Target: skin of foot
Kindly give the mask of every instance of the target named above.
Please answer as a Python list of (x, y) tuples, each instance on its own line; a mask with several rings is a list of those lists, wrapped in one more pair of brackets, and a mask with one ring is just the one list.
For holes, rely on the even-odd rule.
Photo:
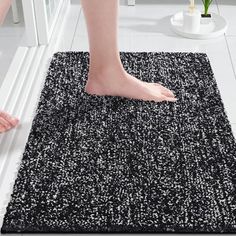
[(100, 95), (118, 96), (147, 101), (154, 101), (158, 102), (165, 101), (169, 101), (174, 102), (176, 99), (173, 92), (157, 83), (147, 83), (127, 73), (122, 64), (119, 52), (118, 33), (119, 5), (119, 0), (81, 0), (83, 11), (86, 21), (89, 43), (89, 69), (88, 80), (84, 90), (89, 94)]
[(16, 126), (19, 122), (19, 120), (18, 119), (13, 117), (6, 112), (2, 111), (0, 111), (0, 133), (3, 133), (7, 131)]
[(92, 95), (97, 95), (101, 96), (105, 95), (112, 96), (117, 96), (148, 101), (153, 101), (158, 102), (167, 101), (174, 102), (177, 100), (174, 95), (172, 91), (166, 88), (158, 83), (150, 83), (142, 81), (133, 76), (129, 74), (123, 69), (107, 68), (102, 70), (89, 72), (88, 76), (88, 80), (85, 87), (85, 92)]

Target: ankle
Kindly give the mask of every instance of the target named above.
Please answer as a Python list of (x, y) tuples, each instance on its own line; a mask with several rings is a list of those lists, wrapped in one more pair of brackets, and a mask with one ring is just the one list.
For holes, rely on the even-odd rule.
[(95, 68), (91, 66), (88, 73), (88, 78), (91, 80), (103, 80), (107, 78), (112, 76), (117, 77), (123, 78), (125, 77), (127, 73), (123, 67), (124, 66), (110, 65), (108, 66), (100, 67)]

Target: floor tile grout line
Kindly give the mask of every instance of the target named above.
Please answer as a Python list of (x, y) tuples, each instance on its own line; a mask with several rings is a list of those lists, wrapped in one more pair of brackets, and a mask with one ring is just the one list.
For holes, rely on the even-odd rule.
[(70, 52), (72, 49), (72, 45), (73, 47), (74, 40), (76, 36), (76, 33), (79, 21), (81, 16), (82, 8), (81, 6), (80, 8), (79, 15), (77, 20), (75, 30), (73, 36), (72, 43), (71, 41)]
[(225, 38), (226, 43), (228, 51), (230, 58), (231, 63), (234, 74), (235, 79), (236, 81), (236, 72), (234, 67), (232, 55), (230, 51), (229, 44), (226, 36), (224, 36)]
[[(231, 64), (233, 70), (235, 81), (236, 79), (236, 72), (234, 66), (232, 55), (230, 49), (229, 44), (228, 42), (226, 33), (224, 33), (224, 37), (226, 44), (228, 53), (230, 58)], [(219, 16), (220, 15), (220, 11), (218, 1), (219, 0), (215, 0), (218, 12)]]

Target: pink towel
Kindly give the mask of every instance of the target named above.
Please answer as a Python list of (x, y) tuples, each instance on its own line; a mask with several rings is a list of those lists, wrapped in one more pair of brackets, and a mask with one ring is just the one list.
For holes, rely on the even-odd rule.
[(13, 0), (0, 0), (0, 25), (3, 23), (8, 11), (10, 8), (12, 1)]

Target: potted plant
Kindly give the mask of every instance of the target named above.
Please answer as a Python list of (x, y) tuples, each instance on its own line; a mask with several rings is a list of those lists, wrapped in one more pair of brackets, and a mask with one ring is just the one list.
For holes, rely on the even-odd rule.
[(211, 13), (210, 15), (208, 11), (210, 6), (213, 1), (214, 0), (202, 0), (204, 7), (204, 13), (200, 15), (203, 17), (211, 18), (209, 17), (211, 17)]

